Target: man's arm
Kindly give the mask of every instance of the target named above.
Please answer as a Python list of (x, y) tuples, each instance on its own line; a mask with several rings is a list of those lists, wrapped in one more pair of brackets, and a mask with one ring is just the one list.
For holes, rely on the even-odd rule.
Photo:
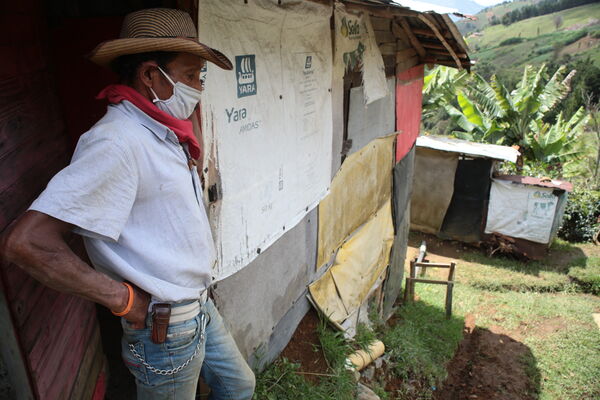
[[(112, 279), (106, 275), (95, 270), (77, 256), (69, 247), (65, 240), (72, 228), (70, 224), (37, 211), (28, 211), (20, 218), (16, 222), (0, 240), (0, 250), (5, 259), (18, 265), (37, 280), (47, 286), (59, 291), (76, 295), (103, 305), (111, 310), (120, 311), (126, 308), (129, 297), (128, 290), (123, 284)], [(136, 287), (132, 311), (123, 317), (134, 323), (134, 328), (143, 329), (149, 301), (149, 295)]]

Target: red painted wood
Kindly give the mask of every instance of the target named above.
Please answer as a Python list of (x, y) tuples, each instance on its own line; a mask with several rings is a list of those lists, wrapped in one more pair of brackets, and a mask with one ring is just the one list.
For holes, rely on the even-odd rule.
[(400, 161), (408, 152), (413, 146), (420, 131), (420, 127), (422, 108), (422, 93), (424, 66), (418, 65), (406, 71), (401, 72), (397, 77), (396, 94), (396, 129), (400, 132), (397, 137), (396, 156), (396, 161)]
[[(31, 359), (32, 371), (33, 375), (36, 379), (40, 395), (44, 398), (43, 394), (49, 391), (53, 385), (61, 386), (66, 383), (65, 376), (59, 373), (63, 368), (73, 362), (80, 363), (83, 352), (82, 348), (78, 347), (79, 341), (88, 337), (91, 330), (90, 323), (90, 319), (95, 319), (94, 309), (92, 304), (82, 299), (76, 298), (72, 307), (62, 326), (56, 328), (57, 334), (52, 335), (49, 345), (44, 352), (43, 357), (37, 365)], [(74, 380), (76, 373), (76, 369), (72, 374)]]
[(44, 325), (31, 351), (28, 355), (31, 365), (32, 371), (39, 371), (40, 367), (52, 352), (57, 343), (62, 342), (61, 334), (62, 330), (69, 327), (73, 320), (68, 320), (68, 316), (72, 314), (78, 318), (77, 311), (82, 307), (79, 299), (73, 296), (69, 296), (66, 300), (58, 305), (59, 308), (53, 311), (53, 315), (49, 322)]
[(103, 400), (105, 396), (106, 390), (106, 375), (104, 371), (102, 371), (99, 376), (95, 387), (93, 397), (92, 395), (92, 400)]
[(51, 319), (55, 317), (55, 310), (60, 308), (62, 303), (63, 305), (69, 295), (57, 292), (57, 291), (47, 288), (41, 297), (41, 300), (36, 303), (36, 312), (32, 313), (27, 319), (24, 324), (24, 329), (21, 329), (21, 338), (24, 350), (29, 353), (32, 349), (42, 332), (45, 326), (49, 323)]
[[(57, 400), (68, 399), (74, 383), (86, 349), (97, 323), (95, 316), (94, 307), (92, 303), (87, 302), (87, 306), (84, 310), (83, 314), (84, 318), (78, 326), (78, 330), (73, 332), (71, 336), (68, 340), (68, 346), (63, 358), (57, 366), (57, 372), (50, 383), (47, 388), (43, 385), (43, 381), (40, 381), (40, 393), (45, 394), (44, 399), (53, 400)], [(67, 396), (61, 396), (62, 392)]]

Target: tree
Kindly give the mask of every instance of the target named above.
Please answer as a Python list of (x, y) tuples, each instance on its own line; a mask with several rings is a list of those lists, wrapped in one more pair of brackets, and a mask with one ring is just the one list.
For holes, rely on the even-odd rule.
[(555, 16), (553, 20), (556, 30), (557, 30), (561, 27), (563, 23), (563, 19), (562, 15), (559, 14)]

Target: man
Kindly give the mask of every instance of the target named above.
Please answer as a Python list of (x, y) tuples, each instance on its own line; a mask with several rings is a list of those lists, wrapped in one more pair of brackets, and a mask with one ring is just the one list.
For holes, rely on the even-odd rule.
[[(206, 295), (215, 258), (215, 250), (203, 202), (199, 176), (194, 165), (201, 152), (189, 118), (199, 101), (202, 87), (200, 71), (207, 60), (229, 71), (232, 63), (222, 54), (198, 41), (195, 27), (188, 13), (169, 9), (148, 9), (129, 14), (124, 20), (121, 38), (100, 44), (89, 57), (96, 63), (113, 68), (119, 73), (122, 85), (109, 85), (98, 95), (110, 102), (106, 115), (80, 138), (71, 163), (51, 180), (46, 189), (2, 240), (2, 249), (7, 259), (17, 264), (42, 283), (57, 290), (80, 296), (105, 306), (120, 317), (123, 326), (122, 355), (125, 363), (136, 379), (138, 399), (194, 399), (199, 375), (210, 385), (212, 399), (251, 399), (254, 389), (254, 375), (244, 360), (211, 300)], [(69, 249), (64, 238), (70, 230), (82, 235), (94, 270)]]

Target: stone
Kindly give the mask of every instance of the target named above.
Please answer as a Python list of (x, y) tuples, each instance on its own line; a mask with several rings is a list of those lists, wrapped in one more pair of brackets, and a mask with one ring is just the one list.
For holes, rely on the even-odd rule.
[(364, 385), (360, 383), (358, 383), (357, 397), (355, 398), (358, 400), (381, 400), (379, 396), (374, 393), (371, 389)]

